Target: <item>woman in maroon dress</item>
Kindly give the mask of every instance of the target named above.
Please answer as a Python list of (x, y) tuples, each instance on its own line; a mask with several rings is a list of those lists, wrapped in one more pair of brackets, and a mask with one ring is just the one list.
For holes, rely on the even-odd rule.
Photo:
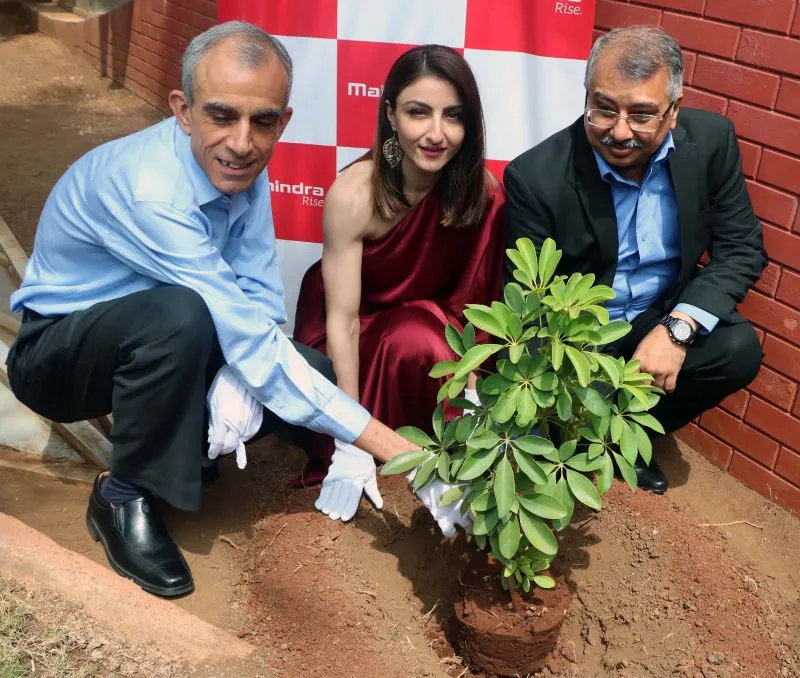
[[(378, 114), (377, 135), (371, 151), (341, 172), (327, 194), (323, 216), (324, 244), (321, 262), (314, 264), (304, 276), (299, 296), (294, 338), (325, 353), (331, 357), (340, 387), (391, 428), (409, 424), (428, 430), (440, 383), (427, 375), (437, 361), (455, 358), (444, 337), (446, 322), (462, 328), (465, 303), (489, 303), (499, 297), (504, 248), (502, 188), (486, 169), (483, 116), (477, 85), (467, 62), (453, 49), (428, 44), (406, 52), (394, 63), (387, 77)], [(317, 435), (309, 448), (313, 458), (301, 481), (306, 484), (320, 481), (329, 465), (334, 442)]]

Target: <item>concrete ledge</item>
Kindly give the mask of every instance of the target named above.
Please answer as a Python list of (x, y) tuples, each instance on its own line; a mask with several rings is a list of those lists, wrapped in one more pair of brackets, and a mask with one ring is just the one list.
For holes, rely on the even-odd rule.
[(243, 659), (253, 651), (252, 646), (226, 632), (194, 616), (169, 602), (146, 593), (134, 584), (102, 566), (61, 546), (13, 517), (0, 512), (0, 574), (22, 580), (58, 593), (71, 602), (83, 606), (85, 612), (133, 644), (151, 644), (167, 656), (195, 665), (223, 659)]

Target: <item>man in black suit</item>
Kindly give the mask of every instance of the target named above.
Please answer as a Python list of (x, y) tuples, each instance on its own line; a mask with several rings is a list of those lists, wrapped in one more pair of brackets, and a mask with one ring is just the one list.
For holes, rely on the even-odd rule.
[[(628, 319), (634, 329), (613, 348), (617, 354), (638, 359), (666, 394), (652, 412), (668, 432), (676, 430), (754, 379), (764, 355), (753, 327), (735, 310), (766, 265), (761, 226), (754, 215), (741, 168), (740, 152), (732, 125), (725, 117), (695, 109), (681, 109), (683, 59), (676, 41), (657, 27), (637, 26), (614, 30), (597, 40), (587, 61), (585, 84), (587, 93), (585, 114), (574, 123), (515, 159), (505, 170), (508, 245), (525, 236), (539, 246), (551, 236), (563, 252), (559, 273), (595, 273), (598, 283), (612, 286), (618, 296), (606, 305), (612, 319)], [(662, 494), (668, 484), (655, 462), (637, 467), (640, 486)], [(711, 262), (699, 265), (705, 251)]]

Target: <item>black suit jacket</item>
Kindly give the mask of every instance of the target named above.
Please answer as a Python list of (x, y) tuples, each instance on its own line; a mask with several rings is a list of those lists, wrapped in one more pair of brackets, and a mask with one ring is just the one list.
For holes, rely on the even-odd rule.
[[(760, 221), (754, 216), (741, 167), (740, 151), (732, 124), (724, 117), (701, 110), (682, 108), (673, 135), (675, 147), (667, 162), (678, 203), (681, 256), (680, 275), (651, 310), (654, 315), (671, 310), (679, 302), (692, 304), (730, 323), (743, 320), (736, 309), (767, 263)], [(505, 178), (508, 247), (514, 247), (518, 238), (529, 237), (538, 248), (547, 237), (553, 237), (563, 253), (558, 273), (595, 273), (599, 284), (612, 285), (618, 256), (618, 232), (611, 187), (602, 179), (581, 119), (521, 155), (506, 167)], [(697, 266), (705, 250), (709, 253), (710, 263), (703, 267)], [(511, 263), (506, 264), (506, 281), (510, 280)]]

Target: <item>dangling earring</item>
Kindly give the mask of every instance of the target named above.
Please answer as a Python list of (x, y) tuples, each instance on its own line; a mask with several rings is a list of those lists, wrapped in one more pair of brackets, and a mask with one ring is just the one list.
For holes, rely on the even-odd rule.
[(399, 143), (396, 130), (392, 137), (391, 137), (385, 141), (382, 148), (384, 157), (390, 167), (394, 168), (403, 160), (404, 153)]

